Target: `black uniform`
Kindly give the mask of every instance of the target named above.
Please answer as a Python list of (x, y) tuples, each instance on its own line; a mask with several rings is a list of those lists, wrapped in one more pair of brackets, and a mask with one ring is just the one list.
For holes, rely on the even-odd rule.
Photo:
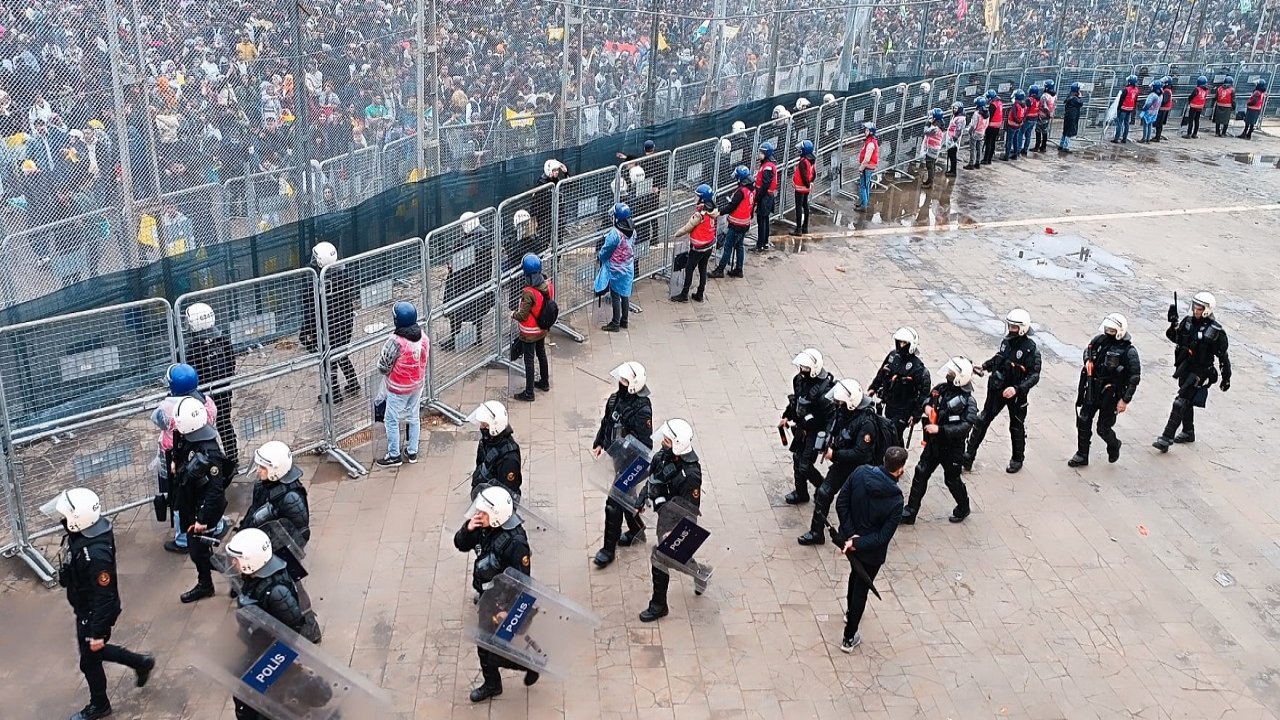
[[(243, 577), (243, 585), (237, 598), (238, 607), (254, 605), (309, 641), (318, 644), (321, 640), (320, 627), (313, 612), (303, 606), (300, 589), (290, 575), (285, 563), (279, 557), (273, 557), (265, 566), (254, 573)], [(288, 675), (285, 680), (291, 684), (289, 695), (292, 700), (302, 706), (322, 707), (332, 699), (332, 691), (322, 679), (311, 675)], [(251, 635), (245, 638), (247, 646), (244, 664), (252, 663), (269, 645), (268, 638)], [(270, 720), (236, 698), (232, 698), (237, 720)]]
[(471, 495), (473, 500), (483, 486), (496, 485), (507, 490), (512, 496), (513, 502), (518, 504), (522, 493), (521, 451), (518, 443), (514, 440), (512, 428), (508, 427), (496, 435), (490, 434), (488, 430), (482, 430), (482, 436), (477, 448), (476, 465), (471, 478)]
[[(1197, 405), (1203, 407), (1207, 401), (1208, 387), (1221, 377), (1221, 389), (1227, 392), (1231, 383), (1231, 366), (1228, 354), (1228, 337), (1221, 325), (1210, 316), (1197, 319), (1193, 316), (1186, 316), (1179, 322), (1172, 321), (1165, 335), (1175, 344), (1174, 359), (1175, 370), (1173, 375), (1179, 386), (1169, 419), (1155, 447), (1167, 452), (1167, 442), (1195, 442), (1194, 411)], [(1171, 315), (1176, 316), (1176, 309), (1171, 307)], [(1220, 370), (1215, 368), (1215, 357)], [(1160, 439), (1166, 441), (1161, 448)], [(1174, 436), (1180, 426), (1182, 431)]]
[[(629, 436), (647, 448), (652, 448), (652, 405), (648, 388), (644, 388), (638, 393), (632, 394), (627, 387), (620, 385), (618, 390), (608, 398), (600, 425), (592, 447), (608, 451), (615, 442)], [(645, 525), (639, 517), (611, 498), (607, 498), (605, 505), (605, 524), (602, 548), (596, 555), (596, 564), (602, 568), (612, 562), (617, 545), (629, 546), (644, 529)], [(620, 473), (627, 467), (627, 458), (612, 457), (615, 474)], [(624, 517), (628, 528), (626, 536), (622, 536), (621, 528)]]
[[(531, 550), (524, 527), (517, 525), (511, 528), (481, 528), (470, 530), (465, 522), (454, 536), (454, 547), (461, 552), (476, 551), (472, 582), (473, 588), (482, 595), (492, 587), (494, 579), (510, 567), (531, 577)], [(477, 648), (484, 683), (472, 693), (472, 701), (482, 700), (502, 692), (502, 685), (499, 669), (504, 668), (526, 671), (526, 684), (530, 684), (538, 678), (535, 672), (482, 648)]]
[(1083, 460), (1086, 464), (1091, 442), (1093, 417), (1097, 414), (1097, 434), (1106, 443), (1109, 462), (1118, 460), (1121, 443), (1113, 430), (1117, 417), (1117, 403), (1122, 400), (1126, 403), (1131, 403), (1141, 378), (1140, 356), (1127, 335), (1122, 340), (1104, 333), (1094, 337), (1084, 352), (1084, 366), (1081, 371), (1076, 402), (1078, 442), (1077, 460)]
[[(327, 345), (330, 349), (343, 349), (350, 343), (355, 319), (356, 297), (355, 290), (342, 267), (333, 267), (326, 272), (322, 290), (326, 307)], [(343, 397), (338, 378), (339, 368), (347, 381), (345, 388), (348, 395), (357, 395), (360, 391), (357, 374), (350, 357), (344, 356), (334, 361), (330, 369), (330, 379), (331, 393), (335, 401), (341, 401)], [(317, 310), (314, 303), (303, 303), (303, 317), (300, 339), (304, 347), (310, 352), (316, 352), (320, 349)]]
[[(238, 529), (259, 528), (272, 521), (278, 521), (300, 547), (304, 547), (310, 538), (309, 515), (309, 505), (307, 491), (301, 481), (302, 469), (295, 467), (277, 481), (257, 481), (253, 487), (251, 503)], [(273, 546), (273, 552), (280, 550)]]
[(794, 505), (810, 500), (808, 485), (819, 486), (823, 483), (823, 475), (813, 466), (820, 455), (816, 445), (819, 431), (825, 432), (830, 423), (833, 407), (827, 395), (834, 385), (834, 378), (824, 370), (817, 377), (798, 372), (793, 379), (793, 394), (788, 396), (788, 404), (783, 414), (783, 419), (793, 422), (794, 435), (790, 447), (793, 457), (794, 493), (787, 495), (787, 502)]
[(114, 537), (110, 521), (103, 518), (81, 532), (68, 532), (65, 539), (65, 551), (58, 574), (59, 583), (66, 589), (67, 599), (75, 615), (79, 666), (90, 690), (90, 709), (105, 710), (110, 708), (103, 662), (126, 665), (137, 672), (139, 685), (146, 682), (155, 658), (138, 654), (120, 646), (108, 644), (96, 652), (89, 650), (89, 640), (96, 639), (108, 642), (112, 629), (122, 610), (118, 589)]
[(902, 523), (913, 524), (927, 489), (929, 477), (940, 464), (943, 468), (945, 482), (957, 504), (951, 519), (957, 523), (969, 515), (970, 507), (967, 489), (961, 477), (961, 465), (964, 455), (965, 439), (977, 421), (979, 415), (971, 384), (959, 387), (949, 382), (943, 382), (933, 388), (924, 407), (925, 411), (921, 421), (922, 425), (936, 424), (940, 428), (937, 434), (923, 434), (924, 448), (914, 472), (911, 488), (902, 519)]
[(931, 388), (931, 377), (929, 371), (921, 359), (916, 354), (895, 348), (886, 357), (880, 369), (868, 388), (868, 393), (877, 396), (884, 402), (885, 415), (897, 425), (897, 443), (905, 448), (904, 437), (905, 431), (910, 422), (918, 417)]
[(199, 599), (213, 593), (211, 546), (199, 539), (188, 529), (196, 522), (212, 529), (218, 524), (227, 505), (225, 496), (226, 462), (212, 428), (205, 427), (189, 436), (174, 431), (174, 445), (169, 454), (174, 471), (173, 484), (173, 508), (179, 515), (182, 523), (187, 525), (189, 538), (189, 553), (198, 573), (197, 586), (183, 598)]
[[(201, 383), (215, 383), (233, 378), (236, 371), (236, 361), (233, 347), (230, 341), (217, 327), (192, 333), (185, 348), (187, 362), (194, 368)], [(232, 391), (213, 389), (208, 392), (217, 409), (215, 422), (225, 455), (232, 465), (229, 470), (233, 476), (238, 459), (238, 445), (231, 414)]]
[[(1026, 424), (1029, 391), (1039, 382), (1041, 371), (1041, 356), (1037, 344), (1028, 335), (1010, 335), (1003, 339), (997, 354), (982, 364), (982, 369), (990, 374), (984, 406), (973, 425), (967, 452), (964, 458), (964, 469), (970, 469), (989, 426), (1002, 409), (1007, 407), (1010, 420), (1011, 460), (1007, 471), (1018, 472), (1025, 458)], [(1007, 399), (1003, 397), (1004, 390), (1010, 387), (1016, 388), (1016, 396)]]
[(819, 486), (814, 495), (814, 510), (809, 533), (799, 539), (801, 544), (821, 545), (825, 543), (825, 528), (831, 504), (853, 471), (862, 465), (872, 462), (875, 446), (876, 430), (872, 424), (874, 409), (869, 406), (851, 411), (842, 403), (838, 403), (828, 432), (832, 463), (823, 482)]
[[(692, 509), (695, 515), (699, 515), (702, 480), (702, 471), (699, 458), (693, 450), (681, 455), (675, 455), (671, 449), (664, 447), (655, 454), (651, 467), (651, 474), (646, 490), (649, 501), (653, 503), (657, 517), (657, 533), (660, 540), (673, 531), (683, 515), (665, 507), (669, 501), (678, 500), (677, 504), (686, 509)], [(652, 571), (653, 593), (647, 613), (653, 620), (667, 613), (667, 598), (670, 576), (666, 570), (653, 566)], [(695, 592), (700, 596), (706, 585), (700, 581), (695, 581)], [(690, 564), (697, 567), (697, 560), (690, 559)]]

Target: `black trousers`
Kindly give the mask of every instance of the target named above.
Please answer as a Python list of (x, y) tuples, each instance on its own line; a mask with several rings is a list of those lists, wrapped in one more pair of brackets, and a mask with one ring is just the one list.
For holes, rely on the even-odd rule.
[(549, 365), (546, 352), (545, 337), (533, 342), (521, 341), (525, 373), (525, 392), (533, 395), (535, 382), (534, 365), (535, 355), (537, 360), (540, 380), (538, 382), (549, 383)]
[(215, 426), (219, 436), (224, 454), (233, 464), (238, 464), (238, 443), (231, 415), (231, 391), (210, 395), (216, 409)]
[(639, 516), (611, 498), (607, 498), (605, 505), (605, 521), (603, 545), (603, 549), (611, 553), (615, 551), (621, 534), (621, 529), (624, 517), (629, 531), (633, 533), (645, 528), (645, 524)]
[(769, 248), (770, 226), (770, 216), (774, 209), (775, 200), (772, 194), (763, 191), (757, 194), (756, 210), (757, 234), (756, 249), (761, 250)]
[[(117, 645), (105, 644), (101, 650), (94, 652), (89, 649), (88, 644), (90, 637), (88, 619), (77, 619), (77, 642), (79, 653), (79, 667), (88, 685), (91, 704), (98, 706), (109, 706), (109, 699), (107, 693), (107, 683), (103, 663), (108, 662), (123, 665), (135, 670), (142, 666), (144, 656)], [(111, 636), (109, 630), (104, 637), (96, 638), (107, 642)]]
[(1020, 462), (1024, 460), (1026, 437), (1025, 423), (1028, 411), (1028, 400), (1020, 393), (1009, 399), (1002, 397), (1003, 388), (989, 387), (984, 405), (972, 430), (969, 440), (968, 453), (970, 460), (976, 457), (977, 450), (984, 438), (991, 423), (1002, 409), (1008, 408), (1010, 423), (1010, 436), (1012, 448), (1011, 459)]
[(1157, 119), (1154, 125), (1155, 131), (1155, 138), (1162, 139), (1163, 131), (1168, 119), (1170, 111), (1168, 110), (1160, 110), (1157, 115)]
[(795, 493), (800, 496), (809, 497), (809, 485), (816, 487), (821, 486), (824, 479), (822, 475), (814, 466), (818, 457), (817, 452), (811, 448), (812, 439), (807, 435), (799, 436), (799, 441), (809, 443), (811, 445), (801, 445), (799, 451), (793, 450), (793, 476)]
[(968, 493), (961, 475), (962, 448), (958, 445), (951, 447), (941, 446), (939, 440), (932, 438), (922, 453), (914, 472), (912, 483), (906, 507), (912, 511), (918, 511), (928, 486), (928, 482), (932, 474), (941, 465), (943, 469), (945, 483), (956, 503), (956, 511), (967, 514), (970, 509)]
[[(847, 556), (851, 566), (847, 594), (847, 609), (844, 639), (851, 639), (858, 631), (860, 623), (864, 613), (870, 589), (870, 585), (863, 581), (853, 569), (853, 557)], [(863, 564), (871, 581), (874, 581), (883, 563), (869, 563), (864, 561)]]
[(482, 648), (476, 647), (483, 678), (485, 684), (501, 684), (500, 669), (504, 668), (513, 670), (529, 672), (528, 668)]
[(1097, 418), (1096, 428), (1098, 436), (1104, 441), (1109, 449), (1116, 447), (1119, 441), (1113, 429), (1117, 420), (1116, 401), (1109, 399), (1105, 399), (1099, 403), (1087, 403), (1079, 408), (1077, 417), (1078, 453), (1083, 456), (1088, 456), (1093, 432), (1092, 427), (1095, 414)]
[(1002, 130), (993, 123), (986, 129), (984, 137), (984, 146), (982, 164), (989, 164), (993, 160), (996, 150), (996, 146)]
[(795, 192), (796, 215), (796, 230), (798, 234), (807, 234), (809, 230), (810, 211), (809, 192)]
[(1186, 433), (1194, 435), (1194, 422), (1195, 408), (1193, 400), (1200, 386), (1200, 376), (1192, 374), (1179, 379), (1179, 389), (1173, 402), (1171, 412), (1162, 436), (1171, 440), (1180, 427)]
[(957, 173), (957, 165), (958, 149), (955, 145), (947, 149), (948, 168), (947, 172), (953, 175)]
[[(653, 566), (651, 566), (652, 574), (652, 582), (653, 592), (650, 603), (651, 606), (667, 607), (668, 602), (668, 591), (670, 583), (670, 575), (667, 570)], [(696, 569), (699, 568), (705, 569), (705, 566), (700, 566), (696, 559), (690, 558), (690, 566)], [(695, 570), (695, 572), (701, 572), (701, 570)]]
[(1194, 138), (1198, 136), (1198, 132), (1203, 109), (1188, 109), (1187, 112), (1188, 121), (1187, 130), (1188, 137)]
[[(193, 533), (188, 533), (188, 553), (197, 570), (198, 576), (198, 585), (205, 587), (212, 587), (212, 547), (207, 543), (201, 540)], [(184, 513), (179, 513), (183, 523), (194, 522)]]
[(695, 294), (700, 296), (704, 293), (707, 277), (707, 267), (710, 256), (714, 251), (714, 246), (704, 251), (690, 250), (686, 266), (682, 294), (687, 294), (692, 284), (692, 279), (695, 268), (699, 273), (699, 283)]

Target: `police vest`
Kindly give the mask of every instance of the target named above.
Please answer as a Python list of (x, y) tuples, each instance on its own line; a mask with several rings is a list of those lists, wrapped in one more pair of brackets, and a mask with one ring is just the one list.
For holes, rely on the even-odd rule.
[(473, 480), (473, 486), (488, 483), (497, 483), (509, 491), (518, 499), (521, 492), (522, 478), (520, 471), (516, 470), (513, 478), (501, 473), (498, 467), (512, 455), (518, 467), (520, 447), (511, 434), (505, 432), (497, 442), (483, 441), (479, 445), (477, 466)]
[(393, 338), (400, 348), (400, 353), (387, 377), (386, 383), (388, 392), (398, 395), (410, 395), (422, 387), (425, 377), (428, 355), (425, 339), (411, 341), (394, 334)]
[[(866, 162), (868, 170), (875, 170), (878, 166), (879, 158), (880, 154), (878, 138), (871, 136), (867, 136), (861, 155), (862, 161)], [(868, 159), (868, 150), (870, 154)]]
[(707, 211), (699, 207), (697, 214), (701, 216), (699, 222), (690, 235), (692, 249), (701, 251), (713, 246), (716, 240), (716, 219)]
[(1119, 108), (1120, 110), (1131, 111), (1135, 109), (1137, 97), (1139, 92), (1139, 88), (1135, 86), (1129, 86), (1125, 88)]
[(1168, 111), (1172, 109), (1173, 105), (1173, 89), (1167, 87), (1162, 90), (1162, 96), (1161, 111)]
[(1037, 98), (1031, 98), (1029, 102), (1028, 116), (1032, 118), (1038, 118), (1041, 107), (1041, 101)]
[(815, 173), (813, 161), (807, 157), (801, 157), (792, 177), (794, 192), (802, 194), (809, 194)]
[(1054, 115), (1056, 108), (1056, 96), (1051, 94), (1046, 93), (1041, 100), (1043, 114), (1050, 118)]
[(740, 201), (736, 208), (730, 214), (728, 220), (729, 224), (737, 228), (749, 228), (753, 222), (753, 209), (755, 194), (755, 189), (747, 185), (740, 185), (738, 189), (742, 196)]
[(779, 181), (777, 167), (776, 163), (772, 160), (766, 160), (761, 166), (757, 174), (756, 181), (756, 189), (761, 190), (764, 179), (764, 173), (766, 169), (772, 171), (772, 178), (769, 186), (765, 191), (771, 195), (777, 191)]
[(1086, 352), (1086, 375), (1095, 390), (1119, 394), (1123, 392), (1129, 375), (1132, 369), (1125, 365), (1130, 344), (1126, 341), (1105, 342), (1090, 345)]

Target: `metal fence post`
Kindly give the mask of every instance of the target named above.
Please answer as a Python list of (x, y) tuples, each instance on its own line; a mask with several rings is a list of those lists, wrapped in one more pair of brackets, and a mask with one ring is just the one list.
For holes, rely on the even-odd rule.
[(117, 141), (120, 155), (121, 205), (126, 230), (121, 236), (120, 254), (122, 261), (132, 262), (135, 266), (141, 264), (141, 253), (137, 242), (129, 243), (128, 238), (137, 231), (133, 210), (136, 201), (132, 176), (131, 161), (129, 155), (129, 137), (127, 132), (123, 84), (123, 57), (119, 40), (119, 21), (115, 4), (116, 0), (103, 0), (109, 28), (107, 38), (111, 55), (111, 80), (115, 114), (114, 122), (117, 130)]

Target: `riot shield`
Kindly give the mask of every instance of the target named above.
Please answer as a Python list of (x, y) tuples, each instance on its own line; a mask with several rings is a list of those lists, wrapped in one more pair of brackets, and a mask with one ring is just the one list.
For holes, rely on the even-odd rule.
[(611, 461), (607, 469), (593, 469), (589, 476), (593, 484), (607, 493), (609, 497), (631, 512), (637, 512), (644, 504), (646, 483), (648, 479), (653, 451), (631, 436), (626, 436), (614, 442), (608, 449), (607, 453)]
[(330, 720), (385, 717), (390, 713), (390, 702), (381, 690), (340, 661), (321, 650), (255, 605), (238, 609), (236, 618), (244, 633), (220, 633), (209, 646), (203, 645), (194, 659), (196, 667), (227, 690), (240, 702), (275, 720)]
[(591, 646), (594, 629), (602, 622), (588, 609), (510, 567), (494, 580), (493, 587), (482, 594), (475, 608), (466, 611), (475, 613), (464, 627), (465, 636), (479, 647), (530, 670), (566, 678), (570, 671), (572, 658)]
[(698, 524), (698, 510), (680, 497), (666, 502), (657, 510), (659, 528), (672, 527), (669, 532), (661, 534), (651, 556), (651, 563), (656, 568), (668, 571), (675, 571), (693, 577), (697, 585), (704, 587), (712, 575), (713, 567), (697, 560), (694, 556), (710, 536), (710, 532)]
[(376, 371), (367, 376), (365, 387), (369, 389), (369, 409), (372, 425), (370, 434), (372, 455), (370, 469), (374, 468), (377, 461), (386, 455), (387, 447), (387, 433), (380, 432), (377, 426), (384, 423), (387, 394), (385, 380), (386, 376)]
[(302, 562), (306, 555), (302, 547), (303, 541), (288, 530), (280, 520), (273, 520), (258, 527), (267, 535), (271, 542), (273, 554), (284, 561), (289, 571), (290, 577), (297, 581), (304, 579), (308, 574)]
[(673, 256), (673, 265), (670, 272), (668, 289), (670, 297), (674, 297), (683, 291), (686, 274), (692, 272), (690, 265), (692, 258), (690, 251), (690, 243), (686, 241), (681, 241), (676, 244)]

